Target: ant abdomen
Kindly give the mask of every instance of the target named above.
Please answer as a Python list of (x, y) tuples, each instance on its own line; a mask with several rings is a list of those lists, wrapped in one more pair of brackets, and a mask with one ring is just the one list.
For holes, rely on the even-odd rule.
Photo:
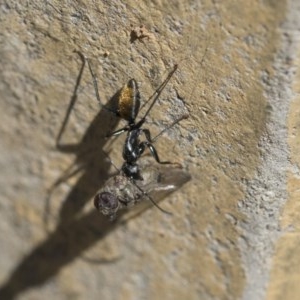
[(138, 85), (135, 79), (130, 79), (127, 83), (121, 90), (120, 92), (118, 106), (117, 115), (130, 123), (134, 123), (140, 108), (140, 95), (138, 87)]

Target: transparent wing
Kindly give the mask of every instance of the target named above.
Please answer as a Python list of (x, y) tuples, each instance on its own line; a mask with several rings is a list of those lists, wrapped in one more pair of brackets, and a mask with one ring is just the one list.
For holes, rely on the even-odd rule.
[(140, 165), (139, 166), (143, 180), (132, 180), (121, 173), (110, 178), (105, 184), (97, 193), (94, 198), (94, 204), (98, 211), (110, 219), (119, 222), (123, 222), (141, 213), (150, 207), (155, 206), (161, 210), (166, 212), (158, 203), (170, 194), (177, 190), (192, 178), (190, 174), (183, 170), (180, 165), (162, 165), (152, 161), (153, 159), (143, 157), (140, 161)]
[(167, 197), (169, 195), (174, 192), (180, 188), (191, 179), (190, 174), (177, 165), (160, 165), (152, 161), (143, 158), (143, 163), (141, 163), (141, 173), (143, 177), (143, 181), (136, 181), (136, 183), (146, 194), (137, 201), (135, 205), (129, 209), (124, 209), (120, 214), (117, 220), (119, 222), (125, 222), (141, 214), (149, 208), (154, 206), (153, 204), (147, 195), (149, 195), (157, 204)]

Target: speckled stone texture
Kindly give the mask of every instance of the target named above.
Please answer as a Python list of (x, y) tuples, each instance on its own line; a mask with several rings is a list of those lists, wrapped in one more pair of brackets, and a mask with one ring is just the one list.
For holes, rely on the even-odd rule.
[[(1, 111), (0, 126), (0, 299), (173, 299), (282, 299), (283, 292), (288, 287), (292, 299), (296, 299), (300, 277), (297, 256), (299, 196), (299, 106), (296, 95), (299, 91), (299, 47), (296, 33), (299, 29), (299, 10), (296, 1), (177, 1), (5, 1), (0, 4), (0, 107)], [(155, 135), (182, 114), (189, 113), (190, 117), (164, 134), (154, 143), (162, 160), (177, 161), (193, 179), (159, 204), (173, 215), (164, 214), (154, 207), (124, 223), (108, 221), (94, 209), (92, 200), (95, 193), (116, 170), (107, 157), (106, 152), (118, 168), (122, 165), (122, 146), (125, 136), (105, 140), (107, 133), (126, 124), (98, 106), (89, 69), (85, 67), (75, 98), (74, 91), (83, 64), (76, 50), (88, 57), (99, 81), (99, 94), (103, 103), (111, 103), (120, 88), (132, 77), (139, 83), (143, 104), (177, 63), (179, 67), (151, 112), (145, 126)], [(289, 283), (290, 269), (293, 275)]]

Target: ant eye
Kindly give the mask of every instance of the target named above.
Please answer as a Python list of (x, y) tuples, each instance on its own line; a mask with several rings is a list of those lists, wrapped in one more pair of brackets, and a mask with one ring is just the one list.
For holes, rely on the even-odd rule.
[(113, 210), (117, 209), (119, 204), (118, 199), (114, 194), (107, 192), (101, 192), (103, 193), (98, 193), (94, 198), (94, 206), (95, 206), (97, 210)]

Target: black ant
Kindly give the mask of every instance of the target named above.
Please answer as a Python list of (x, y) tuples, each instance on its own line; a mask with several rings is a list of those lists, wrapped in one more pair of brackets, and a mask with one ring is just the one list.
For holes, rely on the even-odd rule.
[[(123, 156), (124, 162), (121, 169), (123, 175), (131, 180), (132, 183), (136, 185), (137, 189), (146, 194), (139, 186), (135, 184), (135, 180), (143, 180), (138, 163), (137, 162), (144, 152), (146, 148), (149, 148), (151, 154), (159, 164), (175, 164), (169, 161), (161, 161), (153, 144), (157, 139), (160, 136), (166, 131), (182, 120), (188, 117), (188, 115), (184, 115), (176, 120), (169, 126), (161, 131), (156, 137), (151, 138), (151, 134), (149, 129), (142, 128), (148, 115), (161, 94), (163, 90), (179, 66), (176, 63), (173, 68), (169, 73), (167, 77), (154, 93), (149, 98), (144, 105), (146, 105), (151, 99), (152, 102), (142, 118), (137, 123), (136, 121), (140, 108), (140, 95), (137, 83), (135, 79), (130, 79), (126, 85), (120, 90), (118, 103), (116, 112), (102, 104), (99, 96), (97, 80), (89, 61), (83, 54), (79, 53), (84, 63), (87, 62), (92, 76), (96, 97), (99, 104), (102, 107), (127, 121), (127, 125), (124, 127), (107, 135), (107, 137), (112, 136), (117, 136), (127, 131), (127, 136), (124, 145), (122, 154)], [(107, 193), (98, 193), (94, 199), (96, 208), (99, 208), (99, 201), (101, 202), (108, 203), (109, 201)], [(156, 206), (161, 210), (168, 213), (159, 207), (150, 196), (147, 196), (151, 201)], [(140, 141), (140, 134), (144, 134), (146, 139), (145, 141)]]
[[(160, 86), (146, 102), (145, 105), (153, 98), (152, 102), (148, 109), (142, 118), (136, 123), (136, 119), (140, 108), (140, 95), (137, 83), (135, 79), (130, 79), (120, 92), (118, 107), (117, 111), (114, 111), (102, 105), (98, 91), (98, 86), (95, 74), (94, 74), (88, 59), (84, 57), (88, 64), (92, 77), (97, 99), (101, 106), (118, 116), (129, 122), (126, 126), (106, 136), (116, 136), (126, 132), (128, 132), (123, 149), (123, 158), (125, 162), (122, 167), (123, 173), (128, 177), (134, 180), (142, 180), (142, 176), (141, 176), (136, 162), (141, 156), (147, 147), (148, 147), (152, 155), (159, 164), (173, 164), (168, 161), (161, 161), (153, 144), (158, 137), (183, 119), (187, 118), (189, 116), (185, 115), (178, 119), (160, 133), (154, 138), (152, 139), (149, 129), (142, 128), (150, 111), (158, 99), (161, 93), (179, 66), (176, 64)], [(139, 137), (143, 132), (147, 140), (140, 142)]]

